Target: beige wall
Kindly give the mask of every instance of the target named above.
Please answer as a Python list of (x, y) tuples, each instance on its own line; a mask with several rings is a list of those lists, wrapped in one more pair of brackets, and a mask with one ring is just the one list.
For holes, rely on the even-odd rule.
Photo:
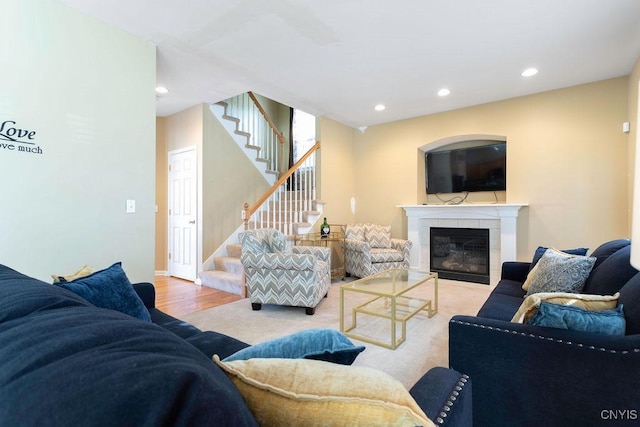
[(156, 273), (165, 274), (168, 270), (168, 245), (167, 241), (168, 225), (168, 154), (166, 132), (166, 119), (159, 116), (156, 120), (156, 202), (155, 225), (155, 234), (156, 238), (155, 247), (155, 269)]
[(202, 225), (203, 247), (203, 262), (242, 224), (241, 213), (245, 202), (254, 203), (270, 186), (207, 106), (203, 104), (203, 197), (201, 198), (203, 207)]
[[(0, 121), (13, 120), (19, 127), (36, 131), (36, 143), (43, 153), (35, 154), (0, 148), (0, 198), (2, 205), (0, 212), (0, 262), (49, 282), (51, 273), (70, 274), (86, 263), (95, 269), (104, 268), (117, 261), (122, 261), (124, 270), (132, 281), (152, 281), (154, 272), (155, 76), (155, 50), (153, 46), (120, 30), (78, 13), (56, 1), (46, 0), (3, 0), (0, 33)], [(127, 199), (136, 200), (136, 214), (127, 214), (125, 208)]]
[(167, 270), (168, 239), (167, 235), (168, 201), (167, 176), (168, 152), (191, 147), (196, 148), (198, 160), (198, 225), (200, 238), (198, 245), (198, 258), (202, 263), (242, 224), (241, 213), (244, 203), (254, 201), (270, 187), (226, 130), (214, 116), (206, 104), (199, 104), (173, 115), (158, 119), (157, 148), (157, 183), (158, 225), (156, 229), (156, 271), (163, 272)]
[[(406, 120), (369, 127), (363, 134), (355, 132), (352, 172), (355, 177), (355, 193), (358, 199), (355, 221), (391, 224), (393, 236), (406, 236), (406, 222), (404, 211), (396, 205), (424, 203), (424, 176), (419, 167), (422, 158), (418, 148), (443, 138), (471, 134), (504, 135), (508, 145), (508, 175), (507, 202), (521, 202), (531, 204), (520, 220), (519, 229), (518, 259), (528, 259), (538, 244), (562, 247), (583, 246), (593, 247), (605, 240), (629, 236), (628, 161), (629, 139), (621, 130), (621, 123), (627, 120), (628, 77), (615, 79)], [(474, 194), (473, 202), (493, 201), (493, 193), (488, 193), (485, 199)], [(347, 191), (335, 188), (344, 200)], [(328, 191), (323, 177), (323, 195)]]
[[(358, 208), (356, 193), (356, 179), (354, 165), (357, 161), (354, 155), (353, 143), (355, 132), (360, 132), (338, 122), (325, 118), (319, 118), (318, 132), (321, 142), (321, 146), (316, 159), (319, 169), (319, 181), (317, 185), (317, 198), (324, 202), (324, 215), (330, 224), (344, 224), (354, 222), (355, 217), (351, 209), (351, 199), (354, 198), (356, 202), (356, 213)], [(317, 224), (318, 229), (321, 224)]]

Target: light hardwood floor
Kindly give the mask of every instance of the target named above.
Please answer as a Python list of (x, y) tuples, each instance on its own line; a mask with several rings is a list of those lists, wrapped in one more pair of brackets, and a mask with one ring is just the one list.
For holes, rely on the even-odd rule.
[(160, 276), (155, 276), (154, 282), (156, 291), (156, 308), (172, 316), (179, 318), (183, 315), (236, 301), (243, 298), (239, 296), (203, 286), (196, 285), (192, 282), (172, 277)]

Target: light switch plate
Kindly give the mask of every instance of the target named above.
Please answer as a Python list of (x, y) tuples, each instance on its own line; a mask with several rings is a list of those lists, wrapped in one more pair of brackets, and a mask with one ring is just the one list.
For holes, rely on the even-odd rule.
[(129, 213), (135, 213), (136, 211), (136, 201), (134, 200), (127, 200), (126, 203), (126, 212)]

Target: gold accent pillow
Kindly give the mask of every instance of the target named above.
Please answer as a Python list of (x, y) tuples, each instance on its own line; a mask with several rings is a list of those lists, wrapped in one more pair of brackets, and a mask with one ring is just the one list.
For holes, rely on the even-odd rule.
[(370, 368), (341, 365), (322, 361), (305, 359), (251, 359), (239, 361), (223, 362), (215, 354), (212, 359), (227, 375), (239, 391), (253, 415), (261, 426), (410, 426), (434, 426), (401, 383), (384, 372)]
[(92, 269), (85, 264), (81, 269), (72, 274), (65, 276), (53, 274), (51, 275), (53, 279), (53, 283), (59, 283), (62, 281), (70, 282), (76, 279), (88, 276), (93, 273)]
[(537, 293), (526, 297), (511, 321), (517, 323), (522, 323), (526, 324), (529, 320), (538, 310), (542, 301), (554, 304), (573, 306), (593, 311), (599, 311), (615, 309), (618, 303), (619, 292), (612, 296), (566, 293)]

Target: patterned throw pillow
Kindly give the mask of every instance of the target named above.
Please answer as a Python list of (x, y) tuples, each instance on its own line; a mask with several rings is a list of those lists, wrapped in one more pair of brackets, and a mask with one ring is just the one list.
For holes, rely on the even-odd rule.
[(537, 293), (544, 292), (562, 292), (577, 293), (581, 292), (585, 282), (591, 271), (596, 260), (594, 257), (564, 255), (552, 250), (547, 250), (542, 257), (537, 265), (531, 273), (534, 273), (527, 292), (527, 296)]
[(365, 240), (369, 243), (372, 248), (391, 248), (391, 226), (384, 226), (373, 224), (365, 224)]
[(528, 291), (530, 285), (537, 272), (538, 265), (539, 261), (542, 257), (547, 251), (551, 251), (555, 254), (560, 256), (571, 257), (576, 255), (580, 255), (582, 256), (586, 255), (587, 248), (581, 248), (566, 250), (559, 250), (555, 248), (550, 248), (538, 247), (534, 255), (533, 260), (531, 264), (530, 270), (525, 281), (522, 286), (522, 290)]
[(365, 232), (363, 224), (348, 224), (345, 229), (345, 238), (352, 240), (365, 241)]
[(599, 311), (613, 309), (618, 305), (619, 292), (612, 296), (568, 293), (559, 292), (557, 293), (541, 293), (533, 294), (525, 298), (520, 307), (512, 319), (512, 322), (519, 323), (527, 323), (532, 316), (537, 312), (542, 302), (578, 307), (593, 311)]

